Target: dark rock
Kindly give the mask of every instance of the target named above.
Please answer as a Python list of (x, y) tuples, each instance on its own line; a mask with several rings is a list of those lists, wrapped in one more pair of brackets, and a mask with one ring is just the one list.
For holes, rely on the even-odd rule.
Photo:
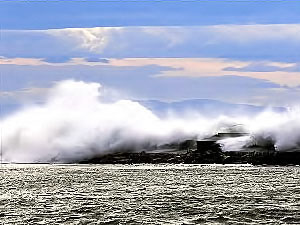
[[(209, 164), (213, 163), (222, 164), (234, 164), (247, 163), (255, 165), (300, 165), (300, 152), (281, 152), (275, 151), (268, 146), (267, 151), (246, 151), (226, 152), (222, 152), (221, 146), (214, 141), (197, 141), (197, 148), (189, 141), (180, 145), (180, 151), (169, 153), (164, 152), (154, 153), (144, 152), (146, 151), (138, 152), (122, 152), (98, 156), (91, 159), (81, 161), (80, 163), (110, 164), (128, 164), (149, 163), (153, 163), (157, 164), (162, 163), (171, 163), (178, 164), (182, 163), (189, 164)], [(182, 149), (186, 148), (186, 152), (182, 153)]]

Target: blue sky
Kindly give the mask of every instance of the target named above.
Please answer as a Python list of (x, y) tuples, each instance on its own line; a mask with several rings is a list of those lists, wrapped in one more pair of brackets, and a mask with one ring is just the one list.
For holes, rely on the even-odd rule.
[(221, 0), (181, 1), (172, 0), (158, 1), (153, 0), (129, 1), (112, 0), (108, 1), (95, 0), (85, 1), (75, 0), (59, 1), (55, 0), (41, 1), (21, 1), (1, 0), (0, 16), (3, 29), (43, 29), (73, 27), (121, 26), (171, 26), (178, 25), (182, 26), (201, 25), (232, 24), (273, 24), (298, 23), (300, 20), (299, 10), (300, 6), (299, 2), (295, 0), (269, 0), (261, 1), (237, 0), (225, 1)]
[(0, 70), (3, 77), (2, 95), (6, 101), (19, 101), (33, 97), (39, 98), (55, 81), (70, 79), (99, 82), (123, 96), (134, 99), (154, 99), (170, 101), (199, 98), (214, 99), (237, 103), (248, 103), (260, 105), (277, 105), (284, 106), (297, 103), (300, 96), (300, 1), (221, 1), (206, 1), (0, 1), (1, 36), (0, 49)]

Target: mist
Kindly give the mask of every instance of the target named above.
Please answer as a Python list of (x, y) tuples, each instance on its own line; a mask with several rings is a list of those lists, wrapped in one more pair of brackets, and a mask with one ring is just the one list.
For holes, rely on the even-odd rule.
[(231, 127), (237, 124), (243, 124), (243, 131), (248, 132), (249, 136), (222, 141), (224, 151), (237, 149), (254, 141), (262, 143), (269, 140), (273, 141), (279, 151), (285, 151), (291, 148), (297, 148), (300, 144), (300, 109), (292, 109), (286, 112), (277, 112), (267, 111), (255, 116), (244, 115), (232, 117), (223, 115), (213, 118), (208, 118), (198, 113), (193, 112), (180, 117), (172, 113), (167, 117), (161, 118), (137, 102), (129, 100), (118, 100), (111, 102), (105, 101), (103, 87), (98, 83), (87, 83), (82, 81), (66, 80), (57, 83), (51, 87), (43, 104), (27, 106), (1, 119), (3, 162), (73, 162), (116, 151), (139, 151), (154, 146), (191, 139), (201, 139), (215, 134), (221, 129)]

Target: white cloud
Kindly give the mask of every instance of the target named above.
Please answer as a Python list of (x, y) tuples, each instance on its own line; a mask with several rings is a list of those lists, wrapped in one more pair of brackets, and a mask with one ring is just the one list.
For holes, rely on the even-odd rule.
[(151, 38), (158, 39), (165, 41), (168, 48), (173, 47), (180, 44), (183, 44), (185, 40), (188, 36), (188, 30), (190, 30), (183, 27), (142, 27), (140, 30), (140, 32), (150, 36)]
[[(300, 24), (263, 24), (241, 25), (232, 25), (225, 25), (196, 26), (186, 26), (182, 27), (178, 26), (162, 27), (145, 27), (140, 31), (151, 35), (152, 38), (166, 39), (164, 40), (169, 41), (171, 46), (175, 46), (178, 44), (182, 44), (193, 39), (199, 39), (199, 45), (204, 44), (212, 44), (220, 42), (229, 41), (236, 41), (240, 43), (254, 42), (268, 40), (283, 40), (300, 41)], [(200, 40), (205, 42), (201, 43)]]
[(111, 58), (118, 57), (124, 58), (133, 57), (222, 57), (228, 58), (232, 56), (238, 56), (257, 58), (261, 57), (276, 58), (280, 57), (284, 58), (292, 56), (296, 57), (296, 52), (300, 50), (300, 24), (256, 24), (252, 25), (222, 25), (200, 26), (177, 26), (135, 27), (105, 27), (83, 28), (71, 28), (27, 31), (21, 30), (10, 31), (6, 30), (2, 30), (2, 56), (12, 55), (19, 57), (26, 55), (26, 57), (38, 57), (42, 58), (59, 54), (73, 58), (83, 56), (90, 54), (97, 54), (102, 57), (107, 57)]
[[(125, 43), (112, 42), (115, 40), (118, 41), (117, 36), (124, 35), (121, 41), (128, 42), (127, 45), (132, 47), (137, 46), (142, 46), (149, 39), (155, 39), (164, 42), (168, 48), (190, 43), (192, 45), (204, 45), (223, 42), (226, 41), (235, 41), (242, 43), (262, 41), (287, 40), (300, 42), (300, 24), (257, 24), (253, 25), (223, 25), (201, 26), (195, 26), (183, 27), (179, 26), (161, 27), (107, 27), (85, 28), (71, 28), (56, 30), (49, 30), (49, 34), (59, 35), (60, 37), (73, 39), (75, 38), (81, 47), (93, 52), (102, 52), (109, 44), (116, 45), (121, 45)], [(133, 33), (137, 37), (139, 42), (132, 43), (132, 39), (129, 39)], [(198, 43), (190, 41), (197, 39), (200, 41)], [(146, 48), (149, 46), (143, 46)]]
[(253, 25), (221, 25), (207, 26), (203, 27), (203, 32), (211, 33), (216, 39), (216, 41), (227, 40), (237, 41), (241, 43), (249, 42), (253, 42), (265, 40), (290, 40), (300, 42), (300, 24), (255, 24)]
[(73, 28), (57, 29), (47, 30), (47, 34), (53, 35), (61, 39), (68, 41), (75, 42), (73, 43), (78, 45), (76, 47), (87, 49), (88, 51), (100, 53), (110, 44), (111, 40), (114, 36), (120, 35), (120, 34), (124, 28), (118, 27), (96, 27), (94, 28)]

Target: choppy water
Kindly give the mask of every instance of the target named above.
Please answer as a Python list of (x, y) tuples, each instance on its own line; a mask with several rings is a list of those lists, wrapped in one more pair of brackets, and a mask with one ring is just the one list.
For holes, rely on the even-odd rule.
[(240, 166), (196, 165), (87, 165), (4, 165), (0, 170), (1, 183), (0, 190), (0, 224), (52, 224), (56, 223), (67, 224), (300, 224), (300, 194), (299, 167), (262, 167)]

